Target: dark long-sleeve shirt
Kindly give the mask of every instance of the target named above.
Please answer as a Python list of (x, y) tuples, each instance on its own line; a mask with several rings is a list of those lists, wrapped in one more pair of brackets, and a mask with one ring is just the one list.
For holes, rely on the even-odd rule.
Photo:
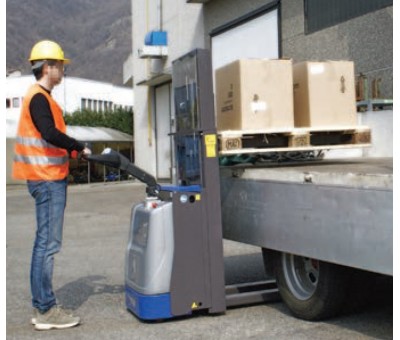
[[(56, 128), (52, 113), (51, 114), (50, 105), (46, 97), (43, 94), (39, 93), (32, 97), (29, 108), (32, 119), (35, 126), (46, 141), (60, 148), (66, 149), (69, 152), (75, 150), (79, 152), (84, 149), (84, 145), (78, 141), (71, 137), (63, 133)], [(49, 94), (51, 93), (46, 90)]]

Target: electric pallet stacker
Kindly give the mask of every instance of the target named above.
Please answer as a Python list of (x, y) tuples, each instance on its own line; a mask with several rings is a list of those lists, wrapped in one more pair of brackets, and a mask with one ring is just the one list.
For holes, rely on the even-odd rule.
[(132, 208), (129, 243), (126, 252), (125, 275), (125, 292), (127, 308), (139, 318), (145, 320), (167, 319), (179, 316), (189, 315), (198, 310), (206, 311), (211, 314), (219, 314), (225, 312), (227, 307), (278, 299), (278, 291), (273, 280), (247, 284), (225, 286), (224, 271), (223, 240), (221, 220), (220, 186), (217, 141), (214, 113), (211, 60), (208, 50), (196, 49), (173, 62), (172, 84), (174, 92), (176, 122), (176, 132), (172, 134), (177, 168), (177, 174), (174, 185), (159, 185), (155, 178), (133, 164), (126, 157), (108, 148), (100, 155), (87, 156), (88, 160), (124, 170), (146, 184), (147, 199)]

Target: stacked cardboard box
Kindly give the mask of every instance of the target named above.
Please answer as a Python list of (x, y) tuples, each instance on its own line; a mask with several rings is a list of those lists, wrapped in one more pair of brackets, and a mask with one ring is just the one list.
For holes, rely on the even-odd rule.
[(354, 72), (354, 63), (350, 61), (329, 61), (319, 62), (308, 61), (294, 64), (293, 69), (294, 95), (294, 119), (296, 127), (324, 127), (353, 126), (357, 124), (356, 100)]
[(289, 130), (295, 127), (321, 127), (325, 128), (343, 126), (353, 126), (357, 124), (354, 72), (354, 64), (350, 61), (301, 62), (293, 65), (291, 60), (247, 59), (240, 59), (216, 70), (216, 115), (218, 131), (231, 130)]
[(270, 128), (285, 128), (290, 129), (294, 127), (293, 104), (292, 60), (245, 59), (241, 59), (224, 66), (216, 71), (216, 105), (217, 127), (218, 131), (229, 130), (264, 130)]

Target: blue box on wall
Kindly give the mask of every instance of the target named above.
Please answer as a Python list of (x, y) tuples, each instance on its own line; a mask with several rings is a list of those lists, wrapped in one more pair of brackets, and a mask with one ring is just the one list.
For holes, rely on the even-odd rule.
[(152, 31), (148, 33), (147, 33), (145, 37), (145, 45), (154, 46), (167, 46), (167, 32), (165, 31)]

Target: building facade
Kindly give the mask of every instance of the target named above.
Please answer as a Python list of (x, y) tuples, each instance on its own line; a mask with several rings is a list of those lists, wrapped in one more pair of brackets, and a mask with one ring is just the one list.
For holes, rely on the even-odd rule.
[[(134, 98), (131, 88), (127, 87), (115, 86), (109, 83), (73, 77), (65, 77), (60, 84), (53, 89), (52, 95), (66, 113), (70, 114), (77, 110), (88, 109), (98, 112), (101, 111), (113, 110), (117, 108), (129, 109), (133, 109)], [(34, 84), (36, 81), (33, 75), (21, 75), (17, 74), (6, 77), (6, 108), (8, 113), (19, 112), (23, 97), (30, 85)], [(13, 117), (7, 117), (8, 119)]]
[[(171, 88), (171, 65), (174, 60), (196, 48), (206, 48), (211, 50), (213, 69), (240, 58), (289, 58), (296, 62), (307, 60), (354, 60), (356, 75), (361, 75), (367, 79), (368, 93), (375, 89), (375, 97), (392, 99), (393, 95), (393, 2), (385, 0), (374, 0), (339, 2), (331, 0), (276, 0), (272, 1), (260, 0), (197, 0), (177, 1), (173, 0), (143, 1), (132, 0), (132, 21), (133, 53), (127, 61), (132, 67), (123, 67), (132, 72), (130, 76), (124, 75), (125, 82), (133, 85), (135, 96), (135, 134), (136, 164), (159, 178), (170, 179), (174, 177), (174, 163), (169, 134), (174, 130), (174, 111), (173, 94)], [(149, 33), (159, 31), (167, 33), (167, 44), (154, 55), (143, 53), (146, 47), (145, 43)]]

